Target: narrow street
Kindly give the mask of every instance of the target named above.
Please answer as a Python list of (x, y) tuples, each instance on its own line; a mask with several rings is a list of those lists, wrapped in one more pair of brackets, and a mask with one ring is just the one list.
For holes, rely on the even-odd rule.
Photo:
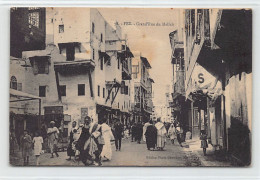
[[(113, 153), (111, 161), (102, 162), (102, 166), (183, 166), (201, 166), (201, 163), (199, 159), (195, 154), (185, 150), (187, 148), (183, 148), (178, 145), (179, 144), (171, 145), (168, 139), (164, 151), (148, 151), (144, 142), (140, 144), (133, 142), (132, 143), (130, 139), (126, 139), (122, 141), (122, 147), (121, 151), (115, 151), (114, 143), (112, 143), (112, 149)], [(66, 152), (59, 152), (59, 157), (50, 158), (50, 154), (46, 153), (40, 156), (40, 166), (85, 166), (80, 162), (71, 160), (71, 161), (66, 160), (67, 158)], [(16, 157), (16, 158), (12, 157), (9, 163), (21, 166), (23, 161), (22, 158)], [(30, 158), (30, 166), (35, 166), (35, 159), (32, 155)], [(19, 153), (18, 156), (21, 157)]]

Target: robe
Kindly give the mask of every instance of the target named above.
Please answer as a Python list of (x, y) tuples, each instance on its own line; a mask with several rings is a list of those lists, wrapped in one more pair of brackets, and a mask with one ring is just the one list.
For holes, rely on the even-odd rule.
[(104, 138), (104, 143), (103, 148), (101, 153), (101, 157), (106, 158), (109, 160), (111, 160), (112, 159), (112, 155), (111, 142), (109, 141), (114, 140), (114, 136), (113, 135), (110, 127), (105, 123), (104, 122), (101, 126), (103, 138)]
[(164, 148), (166, 141), (166, 134), (167, 132), (165, 127), (163, 123), (159, 122), (158, 121), (155, 125), (155, 126), (157, 130), (157, 147), (160, 148)]
[(149, 124), (146, 129), (145, 135), (146, 139), (147, 148), (149, 149), (151, 148), (155, 148), (155, 146), (157, 142), (157, 130), (154, 125), (150, 124)]
[(144, 124), (143, 129), (143, 141), (146, 142), (146, 138), (145, 133), (147, 129), (147, 127), (151, 124), (147, 122), (147, 123)]

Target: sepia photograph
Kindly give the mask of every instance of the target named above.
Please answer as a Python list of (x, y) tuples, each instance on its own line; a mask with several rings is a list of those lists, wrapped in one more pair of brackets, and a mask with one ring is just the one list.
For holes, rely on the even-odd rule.
[(9, 141), (9, 166), (30, 167), (39, 166), (100, 167), (251, 167), (252, 156), (252, 9), (198, 8), (125, 8), (53, 7), (11, 7), (10, 12), (10, 32), (9, 119)]

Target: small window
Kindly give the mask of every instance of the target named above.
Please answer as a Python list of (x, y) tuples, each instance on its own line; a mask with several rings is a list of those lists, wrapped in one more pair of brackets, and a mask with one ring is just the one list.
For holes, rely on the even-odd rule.
[(49, 70), (49, 68), (48, 61), (42, 61), (44, 60), (40, 61), (37, 61), (38, 69), (38, 74), (48, 74)]
[(39, 23), (40, 17), (39, 16), (39, 12), (32, 12), (28, 14), (28, 21), (29, 25), (31, 25), (35, 27), (39, 28)]
[(101, 33), (100, 37), (100, 41), (103, 42), (103, 34)]
[(85, 94), (85, 84), (78, 84), (78, 96), (84, 96)]
[(118, 103), (118, 109), (120, 106), (119, 101)]
[(64, 33), (64, 25), (59, 25), (59, 33)]
[(114, 97), (114, 92), (112, 92), (112, 100)]
[(15, 76), (12, 76), (11, 79), (10, 84), (10, 88), (13, 89), (17, 90), (17, 80)]
[(105, 98), (105, 88), (103, 88), (103, 98)]
[(92, 21), (92, 33), (95, 33), (95, 25)]
[(98, 96), (100, 96), (100, 86), (98, 84)]
[(46, 97), (46, 86), (39, 86), (39, 97)]
[(60, 95), (62, 96), (66, 96), (66, 85), (61, 85), (60, 88)]

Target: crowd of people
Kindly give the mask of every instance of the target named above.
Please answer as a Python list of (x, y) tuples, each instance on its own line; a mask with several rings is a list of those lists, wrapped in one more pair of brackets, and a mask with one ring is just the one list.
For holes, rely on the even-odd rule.
[[(146, 143), (147, 149), (152, 151), (157, 150), (162, 151), (165, 147), (167, 136), (173, 145), (176, 139), (182, 148), (183, 137), (183, 131), (179, 123), (177, 122), (172, 123), (168, 126), (159, 119), (158, 117), (157, 122), (151, 120), (143, 124), (139, 121), (129, 126), (124, 126), (119, 119), (114, 119), (110, 127), (107, 123), (107, 119), (103, 118), (99, 122), (95, 122), (88, 116), (84, 119), (84, 123), (78, 125), (76, 121), (72, 121), (72, 127), (69, 133), (69, 142), (67, 148), (68, 161), (72, 160), (76, 162), (82, 161), (83, 164), (87, 166), (92, 165), (101, 166), (103, 161), (108, 161), (112, 159), (112, 147), (111, 142), (115, 140), (115, 145), (116, 151), (121, 151), (123, 137), (127, 138), (131, 135), (131, 141), (140, 144), (142, 140)], [(58, 142), (60, 131), (55, 125), (55, 121), (51, 121), (49, 127), (46, 131), (46, 136), (42, 136), (42, 130), (36, 132), (34, 138), (25, 130), (23, 135), (20, 139), (20, 148), (22, 151), (22, 156), (24, 161), (24, 165), (29, 165), (29, 157), (31, 156), (32, 148), (36, 159), (36, 165), (39, 165), (39, 156), (43, 153), (44, 139), (47, 139), (49, 149), (51, 154), (50, 158), (54, 158), (54, 155), (59, 158), (58, 149)], [(206, 155), (207, 142), (205, 132), (201, 137), (203, 151)], [(11, 130), (11, 143), (15, 139)]]

